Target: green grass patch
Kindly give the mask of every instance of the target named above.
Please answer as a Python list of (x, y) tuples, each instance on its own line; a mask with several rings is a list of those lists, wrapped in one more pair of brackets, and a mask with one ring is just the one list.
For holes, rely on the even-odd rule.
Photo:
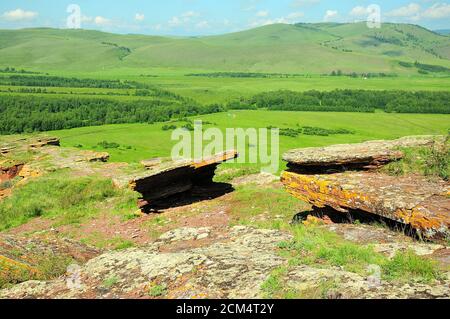
[(450, 179), (450, 150), (449, 145), (447, 142), (445, 146), (437, 147), (403, 148), (401, 150), (404, 154), (404, 158), (399, 161), (391, 163), (382, 169), (384, 171), (393, 176), (401, 176), (416, 173), (426, 176), (433, 177), (439, 177), (445, 180)]
[(288, 267), (279, 267), (272, 272), (266, 281), (262, 284), (261, 289), (262, 289), (264, 298), (271, 299), (285, 299), (285, 294), (290, 292), (285, 291), (285, 287), (284, 278), (288, 272)]
[(21, 187), (16, 189), (12, 196), (7, 198), (0, 203), (0, 230), (4, 230), (21, 225), (33, 218), (38, 217), (57, 218), (59, 224), (72, 224), (81, 222), (84, 218), (92, 216), (99, 212), (101, 208), (98, 204), (119, 195), (119, 190), (114, 189), (110, 180), (94, 177), (71, 178), (62, 174), (56, 174), (34, 180)]
[(255, 166), (245, 166), (237, 168), (227, 168), (226, 166), (222, 166), (222, 168), (217, 171), (215, 176), (214, 181), (220, 183), (228, 183), (239, 177), (241, 177), (255, 174), (260, 173), (260, 170)]
[(149, 289), (148, 293), (150, 297), (156, 298), (165, 296), (167, 293), (167, 285), (165, 284), (153, 284)]
[[(0, 289), (11, 287), (12, 285), (32, 280), (38, 280), (42, 281), (55, 279), (66, 273), (68, 266), (73, 263), (73, 259), (65, 256), (53, 256), (40, 256), (39, 262), (35, 268), (35, 273), (26, 268), (21, 267), (11, 268), (10, 265), (3, 265), (0, 259)], [(2, 268), (9, 269), (8, 271), (2, 271)]]
[(261, 287), (265, 298), (290, 299), (322, 299), (329, 298), (329, 292), (339, 288), (338, 284), (333, 280), (320, 281), (313, 287), (300, 291), (290, 287), (285, 280), (291, 268), (301, 265), (307, 265), (317, 268), (339, 267), (346, 271), (356, 273), (364, 277), (372, 275), (371, 266), (378, 266), (382, 272), (382, 279), (389, 282), (397, 282), (401, 283), (416, 282), (428, 283), (443, 277), (434, 261), (418, 256), (411, 251), (398, 253), (391, 259), (380, 253), (375, 252), (371, 245), (360, 245), (345, 240), (336, 234), (316, 226), (309, 226), (297, 225), (291, 228), (294, 237), (292, 241), (279, 243), (280, 255), (288, 259), (287, 265), (275, 269)]
[(96, 247), (103, 250), (106, 249), (110, 249), (118, 251), (134, 247), (135, 243), (132, 241), (125, 239), (121, 237), (105, 238), (104, 234), (97, 232), (95, 232), (90, 234), (81, 240), (81, 242), (87, 245)]
[(288, 226), (294, 215), (308, 208), (307, 205), (288, 194), (284, 189), (270, 187), (260, 187), (253, 185), (238, 186), (233, 194), (231, 209), (231, 213), (235, 224), (248, 225), (255, 227), (275, 229), (281, 229)]
[(440, 278), (441, 274), (437, 269), (436, 263), (429, 259), (427, 259), (417, 256), (414, 252), (409, 251), (397, 253), (393, 259), (384, 264), (382, 268), (383, 269), (385, 278), (389, 280), (398, 280), (407, 281), (412, 278), (414, 278), (425, 282), (429, 282), (435, 279)]
[(110, 289), (118, 283), (119, 279), (117, 277), (113, 276), (112, 276), (103, 281), (102, 286), (105, 288)]
[(279, 246), (285, 254), (291, 256), (290, 265), (303, 264), (341, 267), (347, 271), (353, 272), (364, 276), (368, 275), (368, 267), (371, 265), (377, 265), (381, 267), (384, 279), (392, 281), (401, 280), (412, 280), (426, 282), (439, 278), (439, 272), (436, 266), (431, 260), (420, 257), (411, 252), (405, 253), (398, 253), (392, 260), (380, 253), (375, 252), (372, 246), (368, 245), (359, 245), (355, 243), (344, 240), (336, 234), (318, 227), (308, 227), (300, 225), (292, 228), (294, 238), (291, 242), (282, 242)]

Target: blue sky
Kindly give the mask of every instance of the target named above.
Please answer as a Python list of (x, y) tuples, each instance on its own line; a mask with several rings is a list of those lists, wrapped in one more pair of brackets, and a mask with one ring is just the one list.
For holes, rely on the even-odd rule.
[(105, 0), (10, 0), (0, 2), (0, 28), (52, 27), (65, 28), (67, 24), (67, 6), (75, 3), (81, 8), (81, 28), (121, 33), (133, 33), (180, 36), (217, 34), (237, 31), (274, 23), (317, 22), (329, 21), (338, 22), (349, 22), (367, 20), (367, 9), (370, 4), (377, 4), (381, 10), (381, 22), (401, 22), (419, 24), (430, 29), (450, 29), (450, 2), (427, 0), (410, 1), (406, 0), (377, 1), (331, 0), (138, 0), (117, 1)]

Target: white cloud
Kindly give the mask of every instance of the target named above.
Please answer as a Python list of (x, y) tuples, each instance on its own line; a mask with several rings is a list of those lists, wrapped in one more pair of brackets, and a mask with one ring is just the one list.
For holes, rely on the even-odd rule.
[(367, 16), (369, 14), (369, 10), (365, 7), (361, 6), (356, 6), (351, 10), (350, 15), (356, 17), (360, 17)]
[(442, 3), (436, 3), (431, 7), (425, 10), (422, 15), (424, 18), (435, 19), (440, 19), (450, 17), (450, 4)]
[(269, 11), (260, 11), (256, 13), (256, 16), (259, 17), (265, 17), (269, 16)]
[(182, 15), (172, 17), (168, 22), (169, 27), (176, 27), (190, 24), (196, 18), (200, 17), (200, 13), (193, 11), (188, 11), (181, 14)]
[(18, 9), (10, 11), (4, 13), (3, 16), (6, 20), (15, 21), (27, 20), (31, 20), (38, 16), (37, 12), (30, 11), (26, 11), (22, 9), (18, 8)]
[(250, 23), (249, 27), (256, 27), (269, 25), (282, 23), (285, 24), (291, 24), (299, 21), (297, 20), (305, 15), (301, 12), (294, 12), (287, 15), (287, 16), (274, 19), (262, 19), (256, 20)]
[(101, 16), (98, 16), (94, 18), (94, 23), (100, 26), (105, 26), (111, 24), (111, 20), (108, 19)]
[(393, 10), (385, 14), (389, 17), (412, 18), (420, 14), (421, 8), (422, 7), (418, 4), (414, 3), (411, 3), (407, 5)]
[(161, 24), (158, 24), (151, 27), (151, 28), (157, 31), (159, 31), (163, 29), (165, 27)]
[(196, 28), (201, 29), (205, 29), (210, 27), (208, 26), (210, 26), (208, 21), (201, 21), (196, 24)]
[(323, 19), (326, 22), (330, 21), (338, 16), (338, 11), (334, 10), (327, 10)]
[(201, 16), (200, 15), (200, 14), (194, 11), (188, 11), (186, 12), (182, 14), (181, 13), (181, 17), (188, 19), (195, 17)]
[(304, 13), (302, 12), (292, 12), (294, 13), (290, 13), (286, 18), (286, 20), (293, 22), (297, 22), (294, 20), (304, 17)]
[(144, 14), (136, 13), (135, 18), (136, 21), (143, 21), (145, 19), (145, 15)]
[(414, 21), (418, 21), (424, 19), (444, 19), (450, 17), (450, 4), (444, 3), (436, 3), (426, 9), (422, 9), (420, 5), (416, 3), (411, 3), (407, 5), (393, 10), (385, 14), (387, 17), (391, 17), (405, 19)]
[(181, 19), (178, 17), (172, 17), (168, 22), (169, 26), (172, 26), (173, 27), (181, 25), (182, 23)]

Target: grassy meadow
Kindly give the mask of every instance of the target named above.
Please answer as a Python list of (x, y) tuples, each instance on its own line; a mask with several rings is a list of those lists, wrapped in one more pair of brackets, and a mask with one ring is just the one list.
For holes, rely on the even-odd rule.
[[(376, 139), (393, 139), (409, 135), (446, 134), (450, 128), (450, 115), (432, 114), (399, 114), (375, 113), (289, 112), (260, 110), (256, 111), (231, 111), (222, 113), (192, 117), (193, 120), (199, 119), (209, 124), (203, 126), (206, 128), (214, 126), (219, 128), (223, 131), (227, 128), (265, 128), (269, 127), (292, 128), (299, 126), (309, 126), (330, 129), (348, 129), (354, 134), (322, 136), (315, 136), (301, 135), (297, 137), (280, 136), (280, 156), (285, 151), (294, 148), (322, 146), (343, 143), (359, 142)], [(171, 149), (178, 141), (171, 141), (171, 132), (161, 128), (168, 123), (159, 123), (155, 124), (128, 124), (78, 128), (47, 133), (61, 138), (63, 146), (107, 151), (112, 155), (111, 160), (115, 162), (135, 162), (153, 157), (163, 157), (170, 156)], [(120, 144), (120, 148), (114, 149), (105, 149), (97, 145), (103, 141)], [(184, 122), (172, 122), (171, 124), (181, 126)]]

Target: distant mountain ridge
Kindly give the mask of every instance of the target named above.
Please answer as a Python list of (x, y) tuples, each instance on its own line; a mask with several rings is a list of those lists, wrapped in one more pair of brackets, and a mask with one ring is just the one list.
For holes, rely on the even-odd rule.
[(0, 67), (8, 67), (23, 68), (34, 71), (62, 71), (79, 72), (126, 68), (135, 69), (139, 72), (155, 67), (166, 67), (190, 70), (227, 71), (310, 74), (327, 74), (339, 70), (345, 73), (381, 72), (385, 73), (414, 74), (417, 70), (406, 65), (416, 62), (450, 68), (450, 37), (444, 36), (416, 25), (384, 23), (380, 29), (369, 29), (365, 23), (338, 24), (334, 23), (319, 23), (317, 24), (276, 24), (224, 35), (189, 38), (181, 38), (139, 35), (121, 35), (89, 30), (75, 30), (43, 28), (16, 30), (0, 30)]

